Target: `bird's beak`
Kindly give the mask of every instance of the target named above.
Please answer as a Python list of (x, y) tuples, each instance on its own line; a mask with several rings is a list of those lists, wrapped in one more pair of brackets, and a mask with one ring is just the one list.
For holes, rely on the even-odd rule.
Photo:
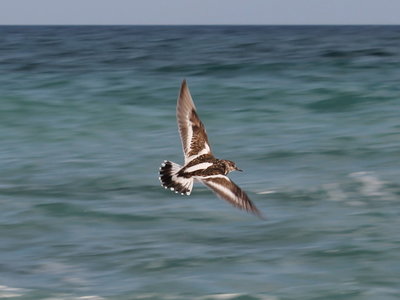
[(242, 172), (243, 172), (243, 170), (236, 167), (236, 170)]

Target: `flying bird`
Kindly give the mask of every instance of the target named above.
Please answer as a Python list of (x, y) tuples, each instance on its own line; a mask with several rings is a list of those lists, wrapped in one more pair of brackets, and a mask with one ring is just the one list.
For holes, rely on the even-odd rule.
[(162, 186), (175, 192), (184, 195), (190, 195), (192, 190), (194, 181), (199, 181), (214, 192), (219, 197), (227, 201), (238, 208), (254, 214), (262, 219), (263, 217), (261, 213), (252, 202), (244, 191), (226, 176), (231, 171), (241, 171), (233, 161), (215, 158), (211, 151), (205, 127), (197, 114), (195, 105), (191, 96), (186, 80), (183, 80), (177, 102), (176, 115), (184, 156), (184, 166), (166, 160), (162, 163), (159, 173)]

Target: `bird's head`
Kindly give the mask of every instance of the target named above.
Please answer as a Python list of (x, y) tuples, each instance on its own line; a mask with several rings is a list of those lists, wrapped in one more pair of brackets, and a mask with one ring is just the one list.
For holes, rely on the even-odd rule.
[(242, 171), (242, 170), (238, 168), (234, 162), (229, 160), (224, 160), (225, 165), (226, 173), (227, 174), (232, 171)]

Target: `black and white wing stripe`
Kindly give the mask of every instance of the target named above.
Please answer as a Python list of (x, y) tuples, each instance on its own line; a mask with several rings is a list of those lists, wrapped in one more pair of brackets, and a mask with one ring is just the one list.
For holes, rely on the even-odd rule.
[(264, 219), (261, 213), (252, 202), (244, 191), (243, 191), (233, 182), (227, 177), (223, 175), (210, 175), (212, 176), (200, 177), (196, 178), (209, 188), (219, 197), (227, 201), (237, 208), (250, 212), (259, 217)]
[(211, 150), (209, 144), (205, 128), (203, 124), (196, 113), (196, 109), (186, 82), (186, 79), (182, 83), (177, 103), (177, 114), (176, 112), (178, 126), (180, 134), (186, 164), (192, 160), (204, 154), (211, 154)]

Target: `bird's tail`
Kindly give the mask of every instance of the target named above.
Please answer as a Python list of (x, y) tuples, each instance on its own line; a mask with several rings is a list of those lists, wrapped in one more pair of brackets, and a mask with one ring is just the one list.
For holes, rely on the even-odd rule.
[(170, 189), (171, 191), (175, 191), (176, 193), (180, 193), (183, 195), (190, 195), (193, 185), (193, 178), (187, 178), (178, 175), (178, 173), (182, 167), (176, 163), (168, 161), (164, 161), (161, 166), (159, 171), (160, 176), (159, 178), (161, 183), (166, 189)]

